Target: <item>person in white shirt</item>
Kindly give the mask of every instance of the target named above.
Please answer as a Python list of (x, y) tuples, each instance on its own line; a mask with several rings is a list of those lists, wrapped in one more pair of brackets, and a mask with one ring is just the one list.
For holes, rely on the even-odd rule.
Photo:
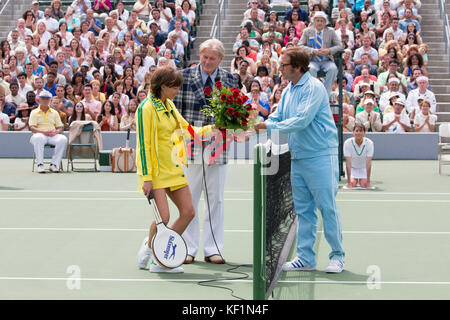
[(92, 8), (92, 6), (90, 0), (73, 0), (72, 4), (70, 5), (73, 9), (74, 7), (74, 15), (79, 16), (86, 13), (87, 10)]
[(431, 91), (427, 89), (428, 83), (428, 78), (424, 76), (421, 76), (415, 79), (418, 86), (418, 88), (410, 91), (406, 103), (406, 110), (410, 115), (411, 122), (414, 118), (416, 113), (420, 112), (419, 107), (419, 99), (428, 100), (430, 103), (430, 109), (431, 113), (435, 113), (437, 109), (437, 104), (435, 94)]
[(182, 29), (182, 21), (177, 19), (174, 24), (175, 28), (173, 31), (169, 32), (168, 37), (169, 38), (170, 38), (172, 34), (176, 34), (178, 36), (176, 42), (186, 48), (189, 42), (189, 37), (188, 33), (183, 30)]
[(152, 22), (154, 22), (159, 26), (160, 30), (166, 33), (168, 33), (169, 26), (169, 22), (163, 18), (161, 16), (160, 10), (156, 8), (153, 8), (151, 12), (152, 19), (148, 21), (148, 29), (150, 29), (150, 26)]
[(348, 139), (344, 143), (343, 149), (346, 165), (346, 169), (347, 181), (346, 188), (354, 188), (358, 186), (369, 189), (373, 187), (370, 182), (372, 166), (372, 160), (374, 152), (374, 144), (369, 138), (365, 137), (365, 127), (361, 124), (355, 124), (353, 131), (353, 137)]
[(10, 85), (10, 89), (11, 93), (5, 97), (6, 102), (12, 103), (17, 107), (18, 107), (24, 103), (26, 103), (26, 99), (24, 95), (19, 94), (19, 86), (17, 82), (12, 82)]
[(380, 132), (382, 128), (381, 118), (378, 112), (374, 111), (375, 101), (369, 98), (364, 100), (364, 110), (356, 114), (355, 123), (359, 123), (363, 125), (369, 132)]
[(390, 103), (390, 99), (395, 95), (404, 100), (405, 99), (405, 95), (404, 94), (400, 92), (399, 87), (400, 89), (400, 81), (397, 77), (393, 77), (389, 79), (388, 84), (388, 88), (389, 90), (384, 92), (381, 96), (379, 102), (379, 107), (381, 112), (384, 113), (386, 108), (389, 107)]
[(52, 18), (52, 12), (50, 7), (46, 7), (44, 11), (44, 18), (41, 20), (45, 23), (47, 31), (53, 34), (57, 32), (58, 32), (59, 24), (59, 23), (56, 19)]
[(17, 77), (19, 85), (19, 89), (18, 94), (26, 97), (27, 92), (30, 91), (34, 91), (31, 85), (29, 85), (27, 81), (27, 77), (26, 73), (22, 72), (23, 73), (19, 73)]
[(435, 114), (431, 114), (430, 111), (431, 104), (430, 101), (426, 100), (422, 100), (419, 105), (420, 107), (420, 112), (417, 113), (414, 118), (414, 131), (417, 132), (434, 132), (435, 126), (437, 120), (437, 116)]
[(244, 20), (249, 20), (251, 17), (251, 11), (254, 7), (255, 8), (258, 10), (258, 19), (262, 21), (265, 21), (265, 11), (258, 8), (258, 1), (256, 0), (250, 0), (249, 5), (249, 9), (247, 9), (244, 13)]
[(0, 111), (0, 131), (8, 131), (10, 120), (7, 114), (4, 113)]
[(402, 112), (405, 105), (405, 101), (399, 98), (395, 101), (394, 106), (394, 112), (386, 113), (384, 116), (383, 122), (382, 131), (386, 132), (397, 133), (410, 132), (411, 130), (410, 120), (407, 114)]
[(361, 63), (361, 56), (364, 52), (369, 54), (369, 59), (372, 65), (376, 66), (378, 63), (378, 54), (377, 50), (372, 47), (371, 46), (371, 40), (369, 36), (363, 36), (362, 43), (363, 44), (360, 48), (356, 49), (353, 59), (353, 60), (355, 64), (356, 65)]
[(402, 40), (403, 35), (403, 31), (399, 28), (399, 18), (395, 17), (394, 17), (391, 22), (391, 26), (384, 31), (383, 35), (383, 39), (385, 38), (385, 34), (388, 32), (392, 32), (393, 35), (395, 40), (398, 41)]

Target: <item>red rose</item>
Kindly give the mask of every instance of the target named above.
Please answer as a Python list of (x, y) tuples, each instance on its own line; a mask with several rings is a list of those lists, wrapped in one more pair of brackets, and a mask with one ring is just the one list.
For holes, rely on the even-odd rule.
[(233, 115), (234, 115), (235, 118), (240, 118), (241, 117), (241, 113), (239, 111), (235, 111)]
[(236, 87), (233, 87), (229, 90), (232, 92), (234, 92), (236, 90), (240, 90)]
[(234, 98), (233, 95), (228, 95), (227, 100), (229, 103), (233, 103), (234, 102)]
[(236, 102), (238, 105), (242, 105), (244, 103), (242, 97), (238, 97), (236, 98)]
[(248, 124), (248, 121), (246, 120), (242, 120), (241, 123), (244, 127), (245, 126)]
[(250, 105), (247, 105), (247, 108), (246, 108), (248, 112), (252, 110), (253, 109), (252, 105), (248, 104)]
[(233, 95), (235, 98), (239, 97), (240, 93), (241, 92), (237, 89), (233, 91), (232, 90)]
[(233, 116), (234, 110), (232, 107), (231, 107), (227, 108), (227, 109), (226, 113), (231, 116), (232, 114)]
[(219, 91), (222, 87), (222, 82), (220, 81), (216, 81), (215, 85), (218, 90), (219, 88)]
[(249, 99), (246, 95), (241, 96), (242, 100), (243, 98), (243, 103), (247, 102)]
[(220, 96), (220, 100), (223, 102), (225, 102), (227, 99), (227, 95), (225, 94), (223, 94)]
[(207, 86), (204, 88), (204, 92), (206, 96), (210, 96), (212, 92), (211, 87)]

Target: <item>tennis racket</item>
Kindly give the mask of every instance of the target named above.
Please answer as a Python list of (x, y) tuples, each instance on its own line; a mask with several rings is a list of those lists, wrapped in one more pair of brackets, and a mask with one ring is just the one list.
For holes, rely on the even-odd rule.
[(187, 247), (183, 238), (175, 231), (169, 228), (163, 223), (157, 207), (152, 192), (148, 197), (148, 201), (154, 212), (157, 230), (155, 235), (152, 240), (152, 246), (153, 256), (159, 265), (167, 269), (172, 269), (181, 266), (184, 262), (187, 256)]

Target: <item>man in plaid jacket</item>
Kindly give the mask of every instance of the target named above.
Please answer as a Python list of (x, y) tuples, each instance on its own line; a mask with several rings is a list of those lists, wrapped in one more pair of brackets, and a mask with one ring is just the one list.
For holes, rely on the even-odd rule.
[[(193, 263), (198, 250), (200, 239), (200, 229), (198, 207), (201, 194), (204, 189), (203, 175), (205, 174), (207, 189), (207, 193), (204, 198), (209, 200), (209, 206), (206, 202), (203, 226), (203, 246), (205, 261), (216, 264), (226, 263), (221, 253), (224, 245), (224, 191), (226, 172), (226, 152), (222, 153), (211, 166), (202, 162), (202, 149), (197, 146), (192, 148), (194, 155), (189, 164), (184, 170), (188, 181), (196, 213), (195, 217), (182, 235), (188, 246), (188, 256), (185, 263)], [(238, 81), (232, 74), (219, 67), (225, 52), (222, 42), (216, 39), (208, 39), (200, 45), (200, 65), (182, 70), (184, 81), (179, 93), (174, 100), (175, 105), (185, 119), (192, 125), (201, 125), (214, 124), (215, 120), (210, 117), (206, 117), (201, 111), (208, 103), (204, 90), (206, 86), (213, 87), (216, 81), (220, 80), (225, 87), (238, 87)], [(210, 218), (212, 229), (209, 222)]]

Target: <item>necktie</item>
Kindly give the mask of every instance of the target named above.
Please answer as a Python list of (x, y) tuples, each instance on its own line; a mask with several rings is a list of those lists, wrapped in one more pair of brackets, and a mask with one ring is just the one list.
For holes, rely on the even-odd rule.
[(206, 81), (205, 84), (204, 88), (206, 88), (206, 86), (208, 86), (212, 89), (213, 89), (213, 85), (212, 80), (210, 76), (208, 76)]
[[(323, 45), (322, 38), (322, 31), (316, 34), (316, 42), (315, 40), (316, 45), (316, 49), (321, 49)], [(321, 62), (323, 60), (323, 56), (318, 56), (318, 54), (315, 58), (316, 63), (317, 62)]]

